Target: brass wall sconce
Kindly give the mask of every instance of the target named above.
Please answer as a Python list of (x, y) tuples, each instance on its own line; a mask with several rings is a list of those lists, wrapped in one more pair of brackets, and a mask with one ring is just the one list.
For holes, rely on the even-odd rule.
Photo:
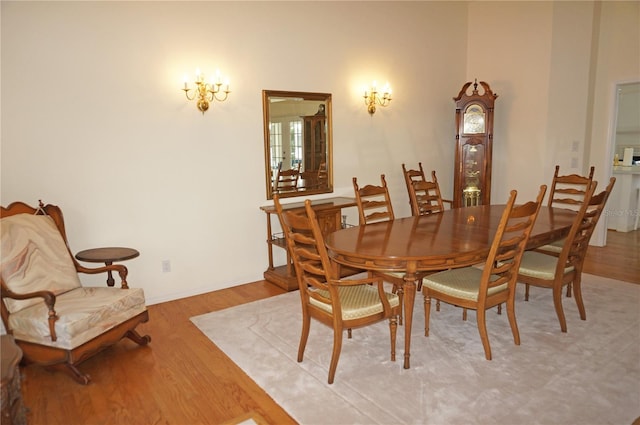
[(391, 89), (388, 82), (387, 83), (382, 90), (382, 94), (380, 97), (380, 92), (378, 91), (376, 81), (373, 81), (372, 87), (368, 90), (365, 90), (364, 96), (365, 104), (370, 115), (373, 115), (376, 111), (376, 105), (384, 107), (388, 106), (391, 100)]
[(215, 80), (213, 77), (211, 82), (206, 82), (199, 69), (196, 70), (195, 88), (189, 88), (186, 76), (185, 77), (183, 90), (188, 100), (192, 100), (196, 99), (196, 107), (203, 113), (209, 109), (209, 104), (215, 100), (222, 102), (226, 100), (230, 91), (228, 79), (224, 84), (224, 91), (219, 71), (216, 72)]

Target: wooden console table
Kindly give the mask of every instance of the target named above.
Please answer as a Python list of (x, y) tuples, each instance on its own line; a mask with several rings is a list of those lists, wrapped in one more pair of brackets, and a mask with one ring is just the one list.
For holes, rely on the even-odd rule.
[[(274, 266), (273, 255), (273, 246), (277, 246), (286, 250), (286, 244), (282, 233), (274, 234), (272, 230), (272, 214), (277, 221), (277, 213), (274, 205), (259, 207), (266, 213), (267, 219), (267, 239), (269, 263), (268, 268), (264, 273), (264, 279), (279, 286), (288, 291), (298, 290), (298, 285), (292, 261), (287, 252), (287, 264), (280, 266)], [(341, 197), (334, 197), (332, 198), (321, 199), (312, 201), (312, 205), (324, 235), (342, 228), (342, 209), (357, 206), (355, 198)], [(297, 202), (282, 205), (284, 210), (288, 211), (304, 209), (304, 202)], [(344, 275), (352, 274), (355, 271), (345, 268), (341, 270)]]

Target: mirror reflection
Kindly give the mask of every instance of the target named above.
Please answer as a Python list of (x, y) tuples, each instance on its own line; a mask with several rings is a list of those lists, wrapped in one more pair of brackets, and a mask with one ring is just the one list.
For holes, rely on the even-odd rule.
[(331, 129), (331, 94), (318, 93), (263, 90), (263, 106), (265, 149), (265, 163), (267, 199), (272, 199), (274, 193), (278, 193), (280, 197), (289, 197), (332, 192), (332, 171), (331, 154), (332, 150)]

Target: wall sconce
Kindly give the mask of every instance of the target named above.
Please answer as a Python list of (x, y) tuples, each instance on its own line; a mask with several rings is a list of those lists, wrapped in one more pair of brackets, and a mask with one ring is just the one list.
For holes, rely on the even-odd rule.
[(205, 82), (203, 77), (198, 68), (196, 70), (195, 88), (189, 88), (188, 86), (187, 77), (184, 78), (184, 86), (183, 90), (188, 100), (192, 100), (196, 99), (196, 107), (203, 113), (209, 109), (209, 103), (215, 100), (222, 102), (226, 100), (230, 92), (228, 79), (224, 84), (224, 90), (222, 90), (223, 82), (222, 84), (219, 71), (216, 72), (216, 77), (209, 83)]
[(365, 91), (364, 98), (367, 109), (370, 115), (374, 114), (376, 110), (376, 105), (384, 107), (388, 106), (391, 100), (391, 89), (388, 82), (383, 89), (382, 96), (381, 98), (377, 86), (376, 81), (373, 81), (371, 89)]

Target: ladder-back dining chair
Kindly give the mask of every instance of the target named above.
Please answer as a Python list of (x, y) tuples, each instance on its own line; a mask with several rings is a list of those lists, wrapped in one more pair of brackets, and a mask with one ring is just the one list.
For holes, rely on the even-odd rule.
[(595, 189), (595, 185), (591, 185), (585, 196), (585, 200), (571, 229), (562, 250), (559, 255), (547, 254), (537, 251), (525, 251), (519, 270), (518, 281), (525, 284), (525, 300), (529, 299), (529, 286), (534, 286), (552, 289), (554, 304), (562, 332), (567, 332), (567, 326), (562, 304), (562, 286), (572, 284), (574, 295), (581, 319), (586, 321), (586, 314), (581, 291), (581, 277), (585, 258), (591, 237), (608, 199), (615, 183), (616, 178), (612, 177), (606, 189), (596, 195), (592, 195)]
[(292, 257), (299, 286), (302, 308), (302, 329), (297, 358), (298, 362), (302, 362), (310, 330), (311, 317), (333, 329), (333, 346), (327, 383), (333, 383), (341, 350), (344, 330), (366, 326), (385, 320), (389, 320), (391, 348), (391, 360), (395, 362), (395, 352), (397, 328), (397, 318), (401, 310), (401, 304), (398, 296), (384, 290), (383, 281), (380, 277), (371, 277), (360, 279), (339, 279), (336, 275), (337, 269), (328, 255), (321, 230), (310, 200), (306, 200), (304, 212), (283, 211), (277, 193), (274, 197), (274, 203), (285, 237), (289, 253)]
[(274, 192), (287, 192), (296, 191), (298, 188), (298, 182), (300, 175), (300, 163), (298, 163), (296, 167), (286, 170), (282, 170), (282, 162), (280, 162), (276, 175)]
[[(412, 198), (413, 186), (414, 182), (425, 182), (427, 181), (425, 173), (421, 162), (418, 163), (419, 169), (407, 169), (404, 163), (402, 165), (403, 173), (409, 199), (412, 215), (419, 215), (420, 206), (416, 205), (416, 201)], [(452, 208), (453, 202), (447, 199), (443, 199), (441, 195), (439, 185), (437, 181), (435, 170), (432, 170), (432, 183), (436, 186), (437, 194), (439, 200), (440, 208), (444, 211), (444, 204), (448, 204), (448, 208)], [(429, 210), (425, 210), (426, 213)]]
[[(584, 176), (576, 174), (560, 175), (560, 167), (556, 164), (548, 200), (548, 207), (564, 208), (579, 211), (583, 204), (590, 185), (594, 183), (594, 189), (597, 184), (593, 179), (595, 167), (591, 166), (588, 175)], [(556, 255), (560, 254), (567, 239), (563, 238), (538, 248), (539, 251)], [(571, 297), (572, 284), (568, 284), (566, 290), (566, 296)]]
[(498, 228), (495, 234), (486, 260), (482, 269), (473, 266), (448, 270), (429, 275), (423, 279), (423, 288), (425, 315), (425, 336), (429, 336), (430, 316), (430, 306), (432, 298), (466, 309), (477, 310), (477, 325), (487, 360), (491, 360), (491, 351), (486, 326), (486, 310), (503, 303), (507, 304), (507, 314), (515, 344), (519, 346), (520, 340), (515, 313), (515, 292), (520, 262), (532, 229), (536, 219), (547, 187), (543, 184), (535, 201), (530, 201), (521, 205), (515, 206), (517, 192), (513, 189), (502, 214)]
[[(357, 177), (352, 177), (355, 195), (359, 216), (359, 225), (365, 225), (380, 222), (390, 221), (395, 218), (388, 188), (384, 173), (381, 176), (381, 185), (376, 185), (368, 184), (362, 187), (358, 186)], [(403, 303), (403, 297), (404, 273), (400, 272), (390, 272), (373, 271), (368, 273), (372, 277), (376, 275), (393, 285), (393, 292), (399, 296), (401, 304)], [(422, 274), (417, 274), (418, 288), (421, 284)], [(403, 324), (403, 316), (401, 312), (400, 317), (400, 324)]]

